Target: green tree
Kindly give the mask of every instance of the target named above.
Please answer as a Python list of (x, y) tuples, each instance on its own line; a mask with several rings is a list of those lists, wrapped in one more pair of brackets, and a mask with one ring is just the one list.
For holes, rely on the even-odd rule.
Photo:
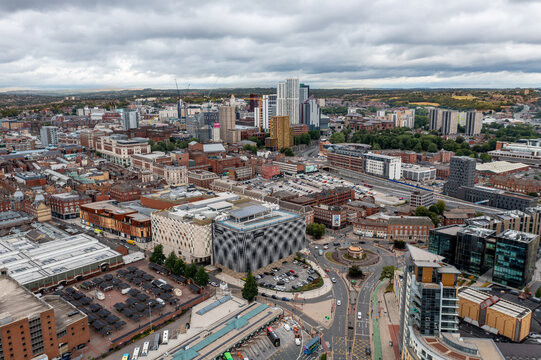
[(174, 268), (177, 261), (177, 257), (173, 251), (172, 250), (165, 261), (164, 267), (169, 270), (172, 271)]
[(164, 254), (163, 253), (163, 247), (161, 244), (157, 244), (159, 245), (156, 245), (149, 259), (151, 263), (152, 262), (161, 265), (163, 264), (166, 258)]
[(283, 153), (285, 156), (290, 157), (294, 156), (294, 155), (293, 151), (289, 148), (282, 148), (281, 150), (280, 148), (280, 153)]
[(350, 267), (348, 271), (349, 276), (355, 278), (361, 277), (363, 276), (363, 272), (362, 271), (357, 265), (354, 265)]
[(320, 139), (321, 135), (321, 132), (318, 130), (310, 130), (308, 134), (312, 140), (316, 140)]
[(536, 291), (534, 295), (536, 296), (534, 297), (541, 298), (541, 285)]
[(492, 157), (488, 154), (487, 153), (484, 153), (480, 154), (479, 158), (481, 159), (483, 163), (491, 162), (492, 161)]
[(202, 286), (206, 286), (209, 281), (209, 276), (207, 272), (205, 270), (203, 266), (200, 266), (197, 271), (194, 277), (194, 280), (196, 284)]
[(425, 206), (419, 206), (415, 209), (414, 214), (416, 216), (428, 216), (430, 212), (429, 211)]
[(243, 146), (243, 150), (246, 151), (254, 153), (252, 154), (257, 154), (257, 150), (258, 150), (257, 146), (252, 145), (248, 144), (247, 144)]
[(185, 276), (189, 278), (193, 278), (197, 272), (197, 268), (195, 264), (193, 263), (191, 263), (191, 264), (187, 266), (185, 272)]
[(430, 143), (428, 146), (427, 151), (431, 153), (434, 153), (438, 151), (438, 148), (436, 144), (434, 143)]
[(535, 197), (539, 196), (538, 195), (538, 193), (534, 192), (530, 192), (526, 195), (530, 196)]
[(186, 266), (185, 262), (179, 257), (176, 261), (174, 266), (172, 270), (172, 273), (176, 275), (183, 275), (185, 274)]
[(441, 215), (445, 212), (446, 208), (446, 203), (442, 200), (438, 200), (435, 204), (436, 210), (437, 208), (437, 213)]
[(300, 135), (300, 138), (301, 144), (309, 145), (311, 140), (311, 136), (307, 133)]
[(405, 241), (401, 240), (394, 240), (393, 242), (393, 246), (397, 249), (404, 249), (406, 248), (406, 244)]
[(335, 132), (337, 133), (333, 133), (330, 138), (330, 142), (334, 144), (339, 143), (343, 143), (346, 141), (344, 133), (340, 132)]
[(245, 283), (242, 290), (242, 297), (248, 301), (250, 302), (254, 300), (258, 293), (258, 288), (257, 283), (250, 270), (247, 275)]
[(380, 277), (380, 281), (387, 278), (392, 279), (394, 276), (395, 267), (391, 265), (390, 265), (382, 267), (382, 271)]
[(317, 223), (313, 223), (309, 225), (308, 224), (306, 231), (306, 233), (313, 236), (317, 239), (318, 239), (325, 235), (326, 230), (325, 225)]

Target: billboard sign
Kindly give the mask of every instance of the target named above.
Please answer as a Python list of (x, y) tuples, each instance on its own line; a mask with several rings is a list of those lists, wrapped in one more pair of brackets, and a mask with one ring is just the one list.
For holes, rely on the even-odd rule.
[(333, 215), (332, 218), (332, 226), (335, 227), (340, 227), (340, 222), (341, 216), (339, 215)]
[(319, 169), (317, 169), (317, 165), (315, 164), (311, 165), (306, 165), (305, 168), (305, 173), (308, 173), (315, 172)]

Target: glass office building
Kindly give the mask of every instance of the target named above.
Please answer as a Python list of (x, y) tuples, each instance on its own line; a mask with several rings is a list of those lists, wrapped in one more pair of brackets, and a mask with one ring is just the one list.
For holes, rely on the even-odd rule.
[(496, 237), (496, 244), (494, 261), (493, 280), (494, 282), (513, 287), (521, 288), (527, 284), (533, 277), (539, 244), (539, 236), (533, 234), (515, 231), (511, 230), (507, 230)]

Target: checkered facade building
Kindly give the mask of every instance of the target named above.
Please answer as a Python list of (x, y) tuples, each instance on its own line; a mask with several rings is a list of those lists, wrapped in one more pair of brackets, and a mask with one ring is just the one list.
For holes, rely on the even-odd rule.
[(237, 272), (242, 273), (259, 269), (299, 251), (305, 247), (305, 235), (306, 225), (304, 216), (295, 215), (294, 217), (284, 220), (270, 223), (257, 228), (243, 229), (230, 226), (222, 221), (215, 221), (213, 225), (213, 255), (214, 263), (218, 264)]

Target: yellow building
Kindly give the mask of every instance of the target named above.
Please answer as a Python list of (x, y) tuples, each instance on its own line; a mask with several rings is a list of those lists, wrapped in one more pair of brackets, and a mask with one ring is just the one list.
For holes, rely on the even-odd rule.
[(279, 150), (283, 148), (290, 148), (293, 144), (293, 137), (291, 133), (289, 121), (289, 116), (270, 116), (270, 137), (266, 139), (265, 144), (266, 147), (270, 147), (274, 150)]
[(480, 327), (489, 332), (502, 335), (516, 342), (520, 342), (529, 334), (532, 314), (530, 309), (499, 298), (498, 296), (492, 295), (466, 287), (459, 289), (458, 293), (459, 303), (459, 316), (469, 323)]

